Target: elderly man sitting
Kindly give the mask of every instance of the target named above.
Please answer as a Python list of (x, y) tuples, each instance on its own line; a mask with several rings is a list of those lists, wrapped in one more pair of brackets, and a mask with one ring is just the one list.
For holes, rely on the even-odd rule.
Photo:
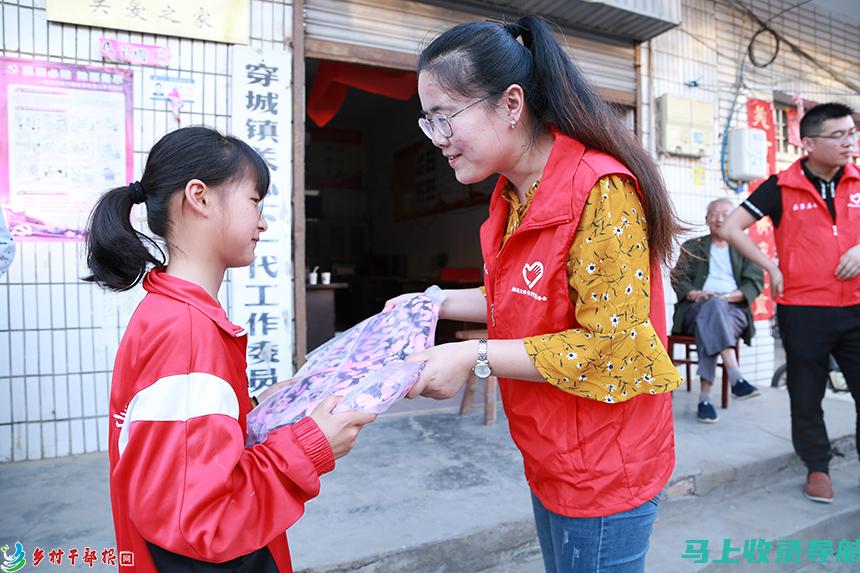
[(733, 249), (720, 236), (720, 227), (735, 207), (728, 198), (720, 198), (708, 204), (706, 219), (711, 234), (688, 240), (682, 245), (680, 257), (672, 274), (672, 284), (678, 299), (674, 312), (673, 334), (685, 334), (695, 336), (699, 359), (698, 374), (701, 380), (701, 393), (699, 399), (697, 418), (701, 423), (714, 423), (719, 420), (709, 394), (714, 381), (717, 357), (721, 355), (732, 385), (731, 394), (739, 400), (758, 396), (758, 389), (744, 379), (733, 350), (741, 336), (748, 346), (755, 331), (750, 305), (763, 289), (763, 272), (761, 268)]

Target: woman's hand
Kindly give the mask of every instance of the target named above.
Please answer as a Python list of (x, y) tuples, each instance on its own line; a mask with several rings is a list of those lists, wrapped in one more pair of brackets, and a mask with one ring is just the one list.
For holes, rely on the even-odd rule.
[(471, 368), (475, 363), (477, 355), (477, 340), (443, 344), (411, 355), (406, 360), (413, 362), (426, 362), (425, 366), (418, 381), (408, 393), (407, 398), (415, 398), (420, 395), (440, 400), (451, 398), (462, 388), (471, 374)]
[(314, 420), (329, 442), (336, 459), (343, 457), (354, 447), (359, 431), (367, 424), (372, 422), (377, 418), (377, 414), (350, 411), (335, 414), (331, 412), (342, 399), (338, 396), (329, 396), (316, 407), (310, 416)]
[(387, 300), (382, 311), (383, 313), (388, 312), (392, 310), (397, 306), (401, 304), (405, 301), (421, 293), (405, 293), (393, 298)]

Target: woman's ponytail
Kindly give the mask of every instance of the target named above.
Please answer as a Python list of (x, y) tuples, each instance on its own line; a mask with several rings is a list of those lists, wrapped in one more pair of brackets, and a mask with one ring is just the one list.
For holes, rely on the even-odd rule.
[[(142, 193), (142, 186), (138, 181), (128, 186), (113, 189), (102, 196), (90, 216), (87, 234), (87, 263), (91, 274), (82, 280), (96, 283), (105, 288), (117, 291), (125, 291), (135, 286), (142, 278), (150, 265), (164, 265), (164, 253), (153, 240), (133, 227), (131, 220), (131, 209)], [(152, 247), (161, 254), (161, 259), (155, 257), (148, 247)]]
[(517, 84), (523, 88), (527, 107), (534, 121), (533, 127), (535, 136), (549, 125), (554, 126), (562, 133), (578, 140), (587, 148), (603, 152), (617, 159), (635, 176), (641, 190), (648, 223), (648, 239), (652, 261), (665, 262), (671, 255), (676, 235), (683, 229), (676, 216), (662, 177), (655, 163), (619, 115), (602, 97), (573, 63), (555, 38), (547, 22), (542, 17), (526, 16), (512, 23), (473, 22), (453, 27), (434, 40), (419, 56), (419, 71), (431, 71), (445, 88), (468, 97), (501, 96), (510, 85)]

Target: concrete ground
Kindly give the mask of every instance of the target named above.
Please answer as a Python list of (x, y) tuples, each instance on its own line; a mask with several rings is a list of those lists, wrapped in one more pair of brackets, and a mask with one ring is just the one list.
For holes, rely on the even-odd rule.
[[(450, 411), (386, 415), (364, 430), (353, 453), (338, 462), (336, 471), (323, 477), (321, 496), (308, 504), (305, 515), (288, 533), (297, 572), (423, 573), (536, 573), (541, 570), (531, 517), (529, 493), (522, 475), (522, 461), (509, 436), (504, 418), (496, 426), (483, 426), (480, 407), (464, 418)], [(708, 539), (714, 552), (729, 538), (735, 547), (747, 538), (788, 539), (860, 537), (860, 470), (854, 450), (854, 406), (851, 397), (828, 395), (824, 406), (830, 437), (847, 456), (834, 464), (835, 504), (812, 504), (800, 495), (805, 471), (792, 452), (786, 391), (762, 387), (762, 397), (730, 404), (717, 425), (705, 425), (695, 422), (696, 393), (675, 392), (677, 461), (655, 528), (647, 571), (722, 571), (716, 563), (696, 564), (681, 558), (687, 539)], [(0, 543), (22, 542), (30, 555), (33, 548), (106, 548), (114, 545), (108, 499), (106, 455), (95, 454), (53, 460), (7, 464), (0, 471), (4, 511), (0, 516)], [(833, 565), (813, 566), (807, 561), (788, 571), (848, 571)], [(755, 564), (754, 571), (777, 570)], [(744, 565), (730, 571), (745, 571)]]

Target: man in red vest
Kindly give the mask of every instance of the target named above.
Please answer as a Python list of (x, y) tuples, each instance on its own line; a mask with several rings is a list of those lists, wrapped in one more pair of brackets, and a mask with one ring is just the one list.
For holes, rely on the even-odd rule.
[[(804, 495), (812, 501), (831, 503), (833, 492), (828, 472), (831, 450), (821, 407), (826, 385), (829, 353), (836, 358), (854, 399), (860, 427), (860, 171), (851, 159), (856, 148), (857, 134), (851, 108), (837, 103), (826, 103), (810, 109), (801, 121), (800, 133), (807, 155), (761, 185), (725, 222), (722, 233), (732, 246), (770, 273), (772, 290), (777, 302), (777, 316), (786, 353), (788, 383), (792, 420), (792, 438), (795, 449), (809, 469)], [(762, 253), (744, 231), (757, 220), (765, 216), (772, 217), (779, 260), (778, 264)]]

